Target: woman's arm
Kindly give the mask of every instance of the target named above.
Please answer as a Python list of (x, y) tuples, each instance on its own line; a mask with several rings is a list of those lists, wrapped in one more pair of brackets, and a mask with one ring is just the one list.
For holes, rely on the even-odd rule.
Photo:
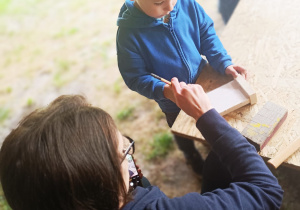
[(200, 85), (187, 85), (184, 83), (180, 83), (174, 77), (171, 81), (174, 96), (177, 104), (180, 108), (197, 121), (197, 127), (208, 142), (212, 146), (212, 150), (216, 153), (222, 163), (229, 171), (233, 180), (228, 189), (218, 189), (212, 192), (204, 193), (200, 199), (203, 203), (201, 205), (214, 209), (218, 209), (222, 208), (227, 209), (279, 209), (282, 201), (283, 192), (276, 179), (265, 164), (261, 157), (257, 153), (254, 147), (235, 129), (230, 126), (225, 119), (218, 114), (216, 110), (211, 107), (208, 97)]

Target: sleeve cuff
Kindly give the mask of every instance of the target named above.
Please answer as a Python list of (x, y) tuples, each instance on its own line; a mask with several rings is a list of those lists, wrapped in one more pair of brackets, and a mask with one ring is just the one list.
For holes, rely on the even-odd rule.
[(205, 139), (211, 144), (212, 144), (220, 137), (231, 128), (231, 127), (223, 117), (213, 108), (204, 114), (197, 120), (196, 125), (197, 127), (200, 131)]
[(158, 100), (165, 99), (165, 97), (163, 93), (165, 84), (164, 82), (158, 82), (156, 85), (155, 89), (154, 90), (154, 99)]
[(233, 65), (232, 61), (227, 61), (223, 63), (220, 67), (219, 72), (225, 75), (225, 71), (228, 66)]

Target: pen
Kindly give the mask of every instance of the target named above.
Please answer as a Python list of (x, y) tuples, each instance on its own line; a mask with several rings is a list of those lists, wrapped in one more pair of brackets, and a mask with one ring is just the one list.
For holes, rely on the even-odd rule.
[(152, 75), (153, 77), (158, 79), (167, 84), (171, 86), (173, 84), (171, 82), (165, 79), (158, 76), (158, 75), (151, 73), (151, 77)]

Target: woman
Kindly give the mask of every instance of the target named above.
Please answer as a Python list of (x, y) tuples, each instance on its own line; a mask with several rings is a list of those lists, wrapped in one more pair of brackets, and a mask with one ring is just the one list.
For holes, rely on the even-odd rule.
[(122, 152), (123, 140), (112, 119), (107, 113), (100, 109), (89, 105), (82, 96), (61, 96), (44, 109), (40, 109), (35, 111), (21, 121), (17, 129), (12, 131), (3, 144), (1, 151), (1, 178), (2, 186), (9, 204), (15, 209), (100, 209), (105, 205), (105, 209), (116, 209), (129, 199), (127, 192), (128, 187), (126, 182), (128, 171), (125, 170), (127, 162), (122, 160)]
[(214, 156), (218, 157), (215, 164), (222, 164), (222, 167), (227, 168), (231, 177), (230, 183), (221, 183), (222, 187), (216, 186), (210, 192), (200, 193), (189, 193), (179, 198), (169, 199), (157, 187), (151, 186), (146, 188), (138, 187), (131, 193), (129, 189), (129, 182), (128, 163), (125, 158), (126, 154), (132, 152), (133, 148), (128, 139), (119, 132), (110, 116), (103, 110), (89, 105), (82, 96), (62, 96), (58, 98), (47, 107), (35, 111), (23, 119), (17, 128), (8, 135), (3, 144), (0, 153), (0, 177), (4, 193), (10, 206), (15, 210), (24, 209), (52, 210), (67, 209), (139, 209), (225, 209), (278, 209), (281, 203), (282, 191), (276, 179), (271, 173), (257, 154), (254, 148), (211, 107), (207, 96), (199, 85), (186, 85), (173, 78), (172, 83), (173, 93), (178, 106), (197, 121), (197, 126), (207, 140), (211, 144)]

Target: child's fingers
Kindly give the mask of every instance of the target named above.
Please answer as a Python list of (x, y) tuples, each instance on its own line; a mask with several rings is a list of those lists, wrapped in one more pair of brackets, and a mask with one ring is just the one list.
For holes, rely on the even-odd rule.
[(242, 72), (246, 72), (248, 71), (244, 68), (240, 66), (236, 65), (234, 65), (234, 69), (235, 69), (239, 72), (244, 73)]
[(233, 66), (235, 70), (241, 74), (246, 74), (247, 72), (248, 71), (244, 68), (240, 66), (235, 66), (237, 65)]
[(234, 66), (234, 69), (246, 79), (248, 78), (247, 70), (239, 66)]
[(240, 73), (243, 77), (244, 75), (245, 80), (246, 79), (248, 78), (248, 74), (247, 70), (240, 67), (241, 69)]
[(239, 74), (237, 71), (232, 71), (232, 76), (235, 78), (237, 78)]

